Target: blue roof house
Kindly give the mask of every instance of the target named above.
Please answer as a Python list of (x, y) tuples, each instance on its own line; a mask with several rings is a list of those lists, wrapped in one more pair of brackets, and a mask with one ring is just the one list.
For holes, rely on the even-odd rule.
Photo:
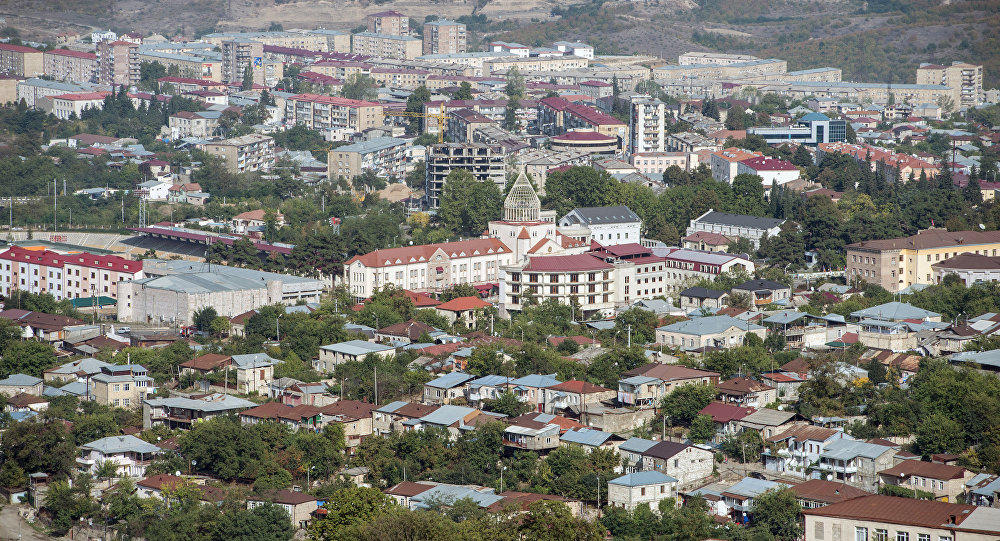
[(638, 471), (608, 481), (607, 491), (609, 504), (615, 507), (621, 507), (631, 511), (641, 505), (647, 505), (654, 510), (658, 509), (661, 501), (671, 498), (676, 498), (678, 479), (658, 471)]
[(461, 372), (451, 372), (441, 376), (424, 384), (423, 401), (426, 404), (449, 404), (454, 400), (458, 398), (464, 398), (466, 385), (470, 381), (477, 378), (472, 375)]

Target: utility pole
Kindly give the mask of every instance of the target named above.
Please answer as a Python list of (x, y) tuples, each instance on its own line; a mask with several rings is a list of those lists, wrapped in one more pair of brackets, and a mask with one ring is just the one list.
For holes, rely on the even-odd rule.
[(53, 179), (53, 232), (57, 231), (57, 206), (58, 184), (57, 179)]
[(627, 347), (631, 349), (631, 324), (630, 324), (628, 325), (627, 326)]
[(377, 405), (378, 403), (378, 394), (377, 371), (377, 365), (378, 364), (374, 365), (374, 400), (375, 400), (374, 404)]

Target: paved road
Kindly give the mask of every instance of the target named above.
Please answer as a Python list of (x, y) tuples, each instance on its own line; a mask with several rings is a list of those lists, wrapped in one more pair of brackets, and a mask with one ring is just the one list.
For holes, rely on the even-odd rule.
[(0, 541), (16, 540), (20, 539), (25, 541), (36, 540), (38, 541), (56, 539), (56, 538), (40, 534), (33, 529), (28, 523), (24, 522), (18, 514), (19, 507), (14, 505), (4, 505), (0, 512)]

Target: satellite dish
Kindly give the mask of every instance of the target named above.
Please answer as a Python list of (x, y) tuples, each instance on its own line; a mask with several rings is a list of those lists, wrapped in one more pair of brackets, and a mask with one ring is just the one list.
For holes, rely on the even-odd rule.
[(176, 472), (175, 470), (175, 475), (179, 477), (181, 474), (181, 473), (178, 469)]
[(827, 474), (827, 479), (828, 481), (832, 481), (833, 477), (833, 475), (831, 474)]
[(985, 230), (985, 225), (981, 223), (980, 222), (979, 227), (981, 230)]

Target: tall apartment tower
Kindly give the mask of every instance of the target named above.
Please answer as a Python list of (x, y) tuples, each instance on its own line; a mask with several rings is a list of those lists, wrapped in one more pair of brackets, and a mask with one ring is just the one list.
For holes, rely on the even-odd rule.
[(465, 169), (471, 173), (480, 181), (493, 181), (503, 193), (506, 182), (506, 161), (504, 153), (500, 147), (478, 143), (442, 143), (426, 147), (425, 191), (428, 204), (433, 208), (438, 208), (444, 184), (449, 174), (456, 169)]
[(983, 77), (983, 66), (956, 61), (949, 66), (924, 63), (919, 66), (916, 72), (916, 84), (947, 85), (952, 91), (952, 97), (956, 109), (964, 109), (980, 105), (984, 100)]
[(646, 96), (636, 96), (631, 100), (630, 113), (630, 140), (628, 146), (629, 154), (648, 152), (666, 152), (666, 136), (665, 132), (666, 120), (666, 108), (664, 103)]
[(444, 54), (465, 53), (467, 49), (466, 25), (450, 20), (443, 19), (425, 23), (423, 29), (423, 54)]
[(97, 66), (97, 81), (101, 84), (117, 86), (137, 84), (140, 79), (140, 63), (138, 57), (139, 44), (133, 42), (120, 40), (112, 41), (99, 41), (96, 46)]
[(236, 83), (243, 81), (245, 70), (249, 65), (253, 72), (253, 84), (265, 84), (265, 64), (262, 43), (243, 39), (235, 39), (222, 42), (221, 46), (222, 52), (222, 61), (221, 74), (223, 83)]
[(366, 16), (366, 25), (369, 32), (381, 34), (404, 36), (409, 35), (409, 17), (393, 10), (371, 14)]

